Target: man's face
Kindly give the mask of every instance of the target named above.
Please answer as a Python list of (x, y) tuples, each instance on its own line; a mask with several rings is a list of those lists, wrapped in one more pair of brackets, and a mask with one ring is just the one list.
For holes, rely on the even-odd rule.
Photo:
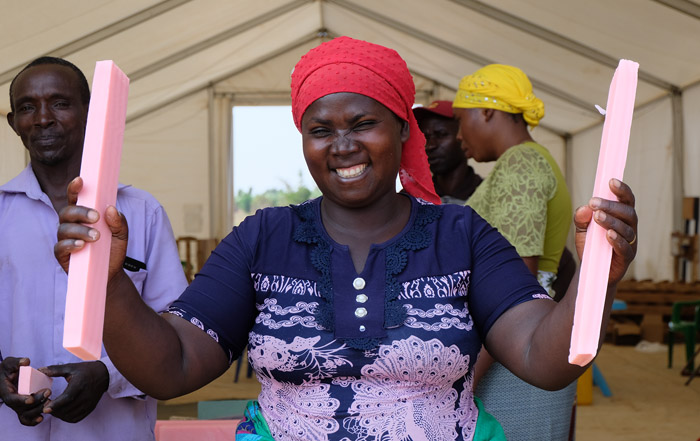
[(464, 163), (466, 159), (462, 150), (460, 141), (456, 139), (458, 128), (457, 120), (434, 116), (426, 115), (418, 120), (418, 124), (426, 139), (425, 149), (432, 174), (439, 175), (446, 174), (457, 167), (460, 163)]
[(13, 100), (14, 112), (7, 114), (8, 122), (28, 150), (32, 161), (51, 166), (71, 159), (78, 160), (81, 156), (87, 118), (88, 104), (83, 103), (77, 74), (70, 67), (54, 64), (47, 64), (32, 67), (22, 72), (15, 82), (13, 92)]

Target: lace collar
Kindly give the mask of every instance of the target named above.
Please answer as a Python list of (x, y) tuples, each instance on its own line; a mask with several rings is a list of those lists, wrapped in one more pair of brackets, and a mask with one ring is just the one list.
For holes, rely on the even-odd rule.
[[(406, 229), (384, 249), (386, 273), (385, 277), (384, 314), (384, 329), (394, 328), (402, 325), (406, 317), (406, 311), (398, 299), (400, 287), (396, 277), (405, 269), (407, 262), (407, 252), (423, 249), (429, 246), (433, 239), (432, 235), (425, 226), (439, 218), (441, 214), (439, 207), (423, 200), (410, 197), (412, 205), (416, 212), (409, 221), (411, 225)], [(334, 332), (336, 328), (336, 320), (334, 316), (334, 295), (331, 265), (331, 251), (333, 246), (327, 239), (320, 220), (320, 205), (322, 197), (291, 207), (302, 221), (295, 229), (293, 239), (298, 242), (311, 246), (310, 256), (312, 265), (319, 273), (318, 290), (320, 294), (320, 301), (315, 313), (316, 320), (324, 329)], [(348, 346), (361, 350), (376, 349), (382, 338), (368, 337), (343, 339)]]

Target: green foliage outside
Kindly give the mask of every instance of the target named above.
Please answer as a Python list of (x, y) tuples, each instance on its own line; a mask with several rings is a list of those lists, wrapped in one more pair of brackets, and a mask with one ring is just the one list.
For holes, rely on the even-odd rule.
[(246, 215), (252, 214), (257, 210), (262, 208), (274, 206), (286, 206), (292, 204), (298, 204), (321, 195), (320, 191), (316, 187), (310, 189), (303, 185), (300, 172), (300, 177), (299, 184), (294, 188), (288, 182), (283, 182), (285, 189), (270, 189), (261, 194), (252, 194), (252, 188), (245, 191), (239, 189), (235, 199), (236, 210), (241, 211)]

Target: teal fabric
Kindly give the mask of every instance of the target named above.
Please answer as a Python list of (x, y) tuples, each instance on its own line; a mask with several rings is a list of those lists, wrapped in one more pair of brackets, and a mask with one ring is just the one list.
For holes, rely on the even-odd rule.
[(235, 441), (275, 441), (271, 435), (268, 425), (261, 412), (257, 401), (249, 401), (246, 407), (243, 420), (240, 422), (236, 431)]
[(477, 419), (476, 430), (474, 436), (473, 441), (507, 441), (503, 430), (499, 422), (490, 414), (485, 410), (483, 404), (479, 398), (475, 396), (474, 400), (477, 405), (479, 411)]

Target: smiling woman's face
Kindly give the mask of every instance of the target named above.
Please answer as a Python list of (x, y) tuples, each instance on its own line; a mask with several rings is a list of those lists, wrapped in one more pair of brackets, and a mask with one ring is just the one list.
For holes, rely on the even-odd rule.
[(304, 156), (310, 172), (325, 198), (345, 207), (364, 207), (390, 193), (395, 193), (395, 185), (401, 159), (402, 145), (409, 137), (408, 125), (382, 104), (371, 98), (356, 93), (335, 93), (320, 98), (310, 105), (302, 117), (301, 127)]

